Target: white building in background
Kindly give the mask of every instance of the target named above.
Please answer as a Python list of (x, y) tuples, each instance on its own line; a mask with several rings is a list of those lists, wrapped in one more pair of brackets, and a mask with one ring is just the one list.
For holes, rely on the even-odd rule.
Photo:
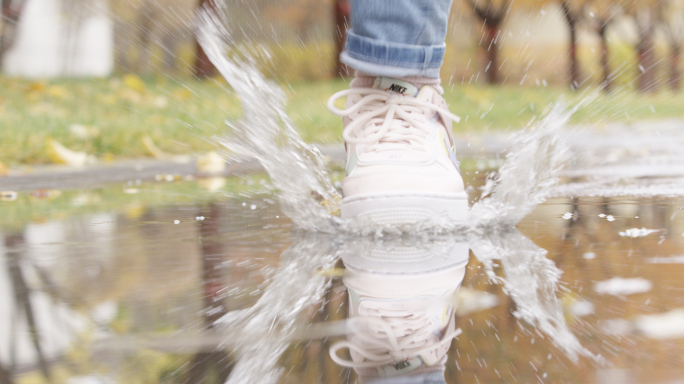
[(113, 42), (113, 23), (108, 16), (107, 0), (27, 0), (19, 22), (16, 38), (13, 45), (5, 54), (2, 70), (6, 75), (36, 78), (68, 76), (76, 77), (85, 76), (101, 77), (110, 75), (113, 70), (114, 61)]

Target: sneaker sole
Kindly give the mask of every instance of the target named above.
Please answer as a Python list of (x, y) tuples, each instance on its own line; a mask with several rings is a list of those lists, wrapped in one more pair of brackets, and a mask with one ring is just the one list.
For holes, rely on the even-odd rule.
[(434, 194), (385, 193), (381, 194), (367, 194), (344, 198), (342, 202), (341, 211), (342, 218), (349, 219), (354, 218), (361, 221), (382, 225), (411, 224), (428, 221), (433, 221), (445, 217), (457, 223), (461, 223), (466, 221), (468, 210), (468, 202), (466, 193), (456, 194)]

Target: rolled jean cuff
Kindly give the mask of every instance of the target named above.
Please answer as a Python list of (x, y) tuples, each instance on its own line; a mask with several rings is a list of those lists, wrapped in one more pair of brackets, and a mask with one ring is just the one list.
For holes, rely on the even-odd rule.
[(404, 77), (409, 76), (422, 76), (432, 78), (439, 78), (441, 65), (443, 61), (446, 44), (428, 46), (412, 45), (381, 41), (357, 35), (351, 29), (348, 33), (345, 49), (341, 55), (341, 61), (355, 69), (368, 74), (378, 76)]

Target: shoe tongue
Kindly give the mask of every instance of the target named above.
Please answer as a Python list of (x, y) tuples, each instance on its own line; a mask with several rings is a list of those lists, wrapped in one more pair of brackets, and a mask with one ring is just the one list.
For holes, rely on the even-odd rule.
[(376, 89), (380, 89), (389, 92), (405, 95), (416, 97), (419, 93), (419, 89), (414, 85), (409, 82), (402, 80), (394, 78), (386, 77), (377, 77), (372, 88)]

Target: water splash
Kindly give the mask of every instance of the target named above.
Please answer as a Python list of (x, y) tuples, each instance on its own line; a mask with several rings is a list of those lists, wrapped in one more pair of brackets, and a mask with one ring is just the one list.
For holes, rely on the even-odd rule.
[(281, 256), (279, 269), (272, 279), (257, 303), (248, 309), (230, 312), (216, 322), (216, 328), (227, 334), (245, 335), (262, 335), (262, 338), (249, 338), (242, 340), (233, 340), (231, 346), (236, 352), (239, 358), (227, 383), (278, 383), (283, 369), (278, 366), (278, 358), (286, 349), (297, 331), (297, 318), (304, 310), (321, 301), (330, 280), (314, 271), (332, 268), (336, 259), (334, 253), (330, 236), (316, 233), (302, 233), (294, 237), (292, 245)]
[[(469, 212), (470, 242), (474, 254), (483, 264), (490, 281), (500, 284), (516, 305), (516, 310), (513, 314), (518, 318), (536, 327), (537, 331), (546, 336), (574, 362), (581, 356), (589, 357), (600, 362), (600, 357), (596, 356), (582, 346), (566, 324), (562, 309), (556, 295), (558, 291), (561, 272), (546, 256), (547, 252), (515, 229), (515, 225), (546, 199), (552, 188), (558, 181), (558, 173), (570, 157), (570, 152), (566, 143), (562, 141), (564, 131), (570, 118), (578, 108), (592, 100), (590, 96), (571, 108), (567, 108), (561, 101), (552, 106), (541, 119), (517, 135), (503, 165), (495, 176), (488, 179), (480, 201), (474, 204)], [(501, 260), (505, 277), (497, 276), (494, 270), (494, 260)]]
[(552, 106), (541, 120), (530, 126), (516, 136), (504, 163), (495, 176), (488, 178), (481, 200), (472, 206), (469, 213), (468, 221), (471, 228), (485, 228), (493, 225), (511, 227), (518, 223), (538, 205), (544, 201), (551, 187), (558, 182), (557, 174), (569, 156), (569, 150), (561, 141), (561, 135), (569, 120), (580, 104), (570, 109), (560, 102)]
[(304, 143), (284, 109), (286, 98), (281, 89), (274, 83), (266, 79), (257, 69), (253, 58), (248, 52), (240, 52), (241, 59), (236, 58), (228, 59), (227, 55), (230, 50), (230, 32), (223, 22), (224, 5), (217, 10), (202, 8), (197, 15), (197, 36), (199, 42), (211, 61), (235, 91), (241, 102), (244, 116), (238, 121), (227, 123), (232, 130), (231, 134), (217, 139), (230, 153), (256, 158), (264, 167), (278, 190), (279, 199), (283, 212), (291, 218), (295, 226), (305, 230), (330, 232), (334, 230), (336, 221), (317, 200), (329, 201), (331, 210), (336, 209), (335, 205), (339, 198), (331, 183), (324, 165), (323, 156), (319, 150)]
[[(565, 352), (572, 361), (577, 362), (580, 355), (599, 361), (603, 360), (583, 347), (566, 323), (563, 311), (557, 296), (561, 272), (547, 256), (547, 251), (539, 247), (515, 228), (504, 229), (498, 228), (483, 235), (472, 232), (469, 242), (474, 254), (483, 264), (490, 281), (501, 285), (506, 293), (516, 303), (515, 317), (534, 326), (540, 335), (548, 337), (557, 348)], [(494, 260), (500, 260), (505, 277), (498, 276), (494, 270)]]
[[(468, 231), (474, 252), (483, 263), (491, 280), (501, 284), (517, 305), (516, 317), (533, 325), (573, 360), (585, 355), (600, 360), (583, 348), (566, 324), (556, 296), (561, 272), (546, 256), (546, 252), (512, 227), (546, 198), (550, 189), (557, 181), (557, 173), (568, 156), (568, 149), (561, 141), (560, 136), (570, 117), (580, 104), (569, 110), (560, 103), (553, 106), (542, 119), (517, 136), (505, 163), (496, 176), (488, 180), (482, 199), (472, 207), (468, 220), (469, 228), (443, 220), (404, 227), (371, 227), (333, 217), (312, 195), (334, 202), (338, 200), (324, 167), (320, 152), (304, 144), (284, 110), (284, 93), (258, 71), (253, 59), (246, 53), (242, 59), (228, 58), (230, 35), (219, 14), (204, 9), (198, 16), (198, 38), (206, 53), (240, 98), (244, 112), (243, 119), (229, 124), (233, 131), (231, 135), (219, 138), (220, 144), (233, 153), (256, 158), (270, 175), (278, 192), (283, 211), (292, 219), (295, 226), (306, 231), (380, 236), (416, 233), (428, 237), (447, 232), (454, 233)], [(311, 272), (333, 262), (331, 240), (296, 242), (282, 257), (282, 266), (257, 304), (247, 310), (231, 312), (219, 321), (218, 326), (231, 331), (249, 334), (267, 333), (268, 337), (237, 344), (240, 358), (229, 382), (277, 382), (280, 375), (277, 359), (285, 350), (296, 329), (296, 319), (303, 310), (321, 299), (326, 283), (325, 278), (313, 276)], [(493, 262), (501, 259), (506, 277), (499, 277), (494, 273)]]

